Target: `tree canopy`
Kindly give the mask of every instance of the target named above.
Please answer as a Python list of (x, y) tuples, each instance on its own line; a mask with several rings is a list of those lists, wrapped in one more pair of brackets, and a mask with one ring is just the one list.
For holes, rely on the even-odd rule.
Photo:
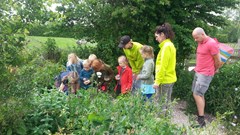
[[(207, 33), (211, 33), (217, 27), (221, 27), (227, 24), (226, 19), (221, 15), (226, 8), (235, 8), (239, 1), (240, 0), (208, 0), (196, 1), (182, 0), (178, 1), (170, 0), (153, 1), (143, 0), (120, 0), (116, 1), (110, 0), (89, 0), (79, 1), (70, 0), (66, 1), (61, 1), (62, 6), (58, 7), (57, 11), (65, 16), (64, 21), (66, 25), (72, 32), (72, 36), (79, 38), (86, 37), (99, 43), (102, 49), (101, 43), (107, 45), (112, 50), (116, 49), (120, 37), (125, 34), (129, 34), (133, 39), (143, 44), (147, 44), (151, 45), (155, 45), (153, 33), (156, 26), (168, 21), (172, 25), (175, 32), (176, 38), (174, 42), (178, 50), (178, 59), (181, 61), (193, 51), (195, 47), (191, 35), (191, 30), (198, 26), (203, 27)], [(111, 44), (107, 43), (111, 41)]]
[[(181, 0), (177, 1), (173, 0), (162, 0), (158, 1), (140, 0), (83, 0), (79, 1), (73, 0), (17, 0), (8, 0), (2, 3), (1, 2), (2, 11), (1, 15), (6, 16), (5, 12), (10, 11), (19, 17), (24, 27), (26, 24), (31, 34), (31, 29), (37, 24), (42, 27), (35, 29), (35, 34), (42, 33), (69, 37), (73, 37), (79, 39), (84, 38), (90, 41), (98, 42), (98, 51), (107, 53), (111, 56), (117, 56), (120, 52), (117, 48), (118, 41), (121, 36), (127, 34), (131, 36), (133, 40), (137, 41), (143, 44), (148, 44), (154, 46), (157, 53), (158, 49), (153, 35), (155, 28), (165, 22), (169, 22), (172, 26), (176, 36), (174, 43), (178, 52), (177, 57), (180, 62), (194, 51), (195, 45), (191, 36), (191, 30), (198, 26), (204, 28), (208, 34), (215, 37), (214, 30), (218, 27), (224, 27), (227, 23), (226, 19), (222, 15), (226, 8), (235, 8), (240, 2), (239, 0), (205, 0), (197, 1)], [(53, 4), (58, 5), (55, 12), (49, 9)], [(108, 59), (106, 55), (102, 54), (103, 59)]]

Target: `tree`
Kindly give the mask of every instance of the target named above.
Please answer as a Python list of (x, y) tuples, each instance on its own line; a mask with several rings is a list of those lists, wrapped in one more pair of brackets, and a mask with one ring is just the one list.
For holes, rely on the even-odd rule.
[[(211, 33), (217, 27), (226, 25), (226, 19), (221, 15), (225, 8), (235, 7), (239, 0), (212, 0), (210, 3), (209, 0), (195, 1), (183, 0), (179, 1), (167, 0), (158, 1), (136, 0), (120, 0), (116, 1), (112, 0), (89, 0), (79, 1), (69, 0), (62, 2), (62, 7), (58, 7), (58, 11), (62, 13), (65, 17), (65, 22), (72, 31), (74, 37), (78, 38), (87, 37), (90, 39), (94, 39), (98, 44), (100, 51), (107, 48), (114, 52), (116, 50), (119, 38), (124, 34), (128, 34), (132, 36), (133, 40), (146, 44), (155, 45), (153, 33), (156, 26), (162, 24), (163, 22), (167, 22), (171, 23), (176, 35), (174, 42), (177, 48), (177, 58), (179, 62), (183, 61), (188, 55), (192, 53), (195, 47), (191, 35), (192, 29), (197, 26), (203, 27), (207, 33)], [(156, 46), (154, 50), (159, 50)]]
[(224, 12), (224, 16), (228, 19), (227, 22), (228, 20), (228, 25), (221, 27), (218, 32), (218, 36), (221, 38), (222, 36), (224, 40), (221, 42), (229, 42), (236, 43), (240, 37), (240, 12), (239, 7), (240, 9), (240, 4), (238, 4), (236, 9), (226, 9)]

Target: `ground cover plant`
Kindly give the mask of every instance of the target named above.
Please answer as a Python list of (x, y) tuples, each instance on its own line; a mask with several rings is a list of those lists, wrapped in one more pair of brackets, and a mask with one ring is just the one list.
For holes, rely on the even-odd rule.
[(161, 105), (157, 106), (150, 102), (145, 102), (141, 99), (141, 95), (133, 97), (129, 95), (119, 97), (115, 99), (110, 95), (106, 93), (97, 92), (97, 89), (80, 90), (77, 95), (71, 95), (67, 96), (55, 89), (50, 90), (45, 89), (43, 93), (36, 92), (32, 102), (33, 108), (30, 112), (25, 118), (25, 120), (28, 134), (49, 134), (53, 133), (66, 134), (132, 134), (167, 134), (171, 135), (178, 134), (182, 134), (183, 130), (175, 125), (170, 123), (169, 117), (165, 117), (161, 112)]

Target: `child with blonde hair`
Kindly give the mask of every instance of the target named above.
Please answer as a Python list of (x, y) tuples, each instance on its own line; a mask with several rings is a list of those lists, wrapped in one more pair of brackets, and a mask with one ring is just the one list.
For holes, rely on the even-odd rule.
[(124, 56), (120, 56), (118, 59), (119, 66), (117, 66), (118, 73), (115, 77), (115, 78), (117, 81), (117, 86), (116, 84), (114, 91), (115, 89), (115, 91), (118, 96), (121, 92), (121, 94), (125, 94), (131, 91), (132, 85), (132, 69), (128, 66), (128, 62), (126, 57)]
[(95, 61), (97, 58), (98, 57), (94, 54), (90, 54), (88, 58), (88, 60), (90, 64), (91, 67), (91, 65), (94, 59)]
[(93, 73), (93, 69), (91, 68), (89, 60), (84, 60), (83, 63), (83, 68), (80, 73), (80, 84), (81, 88), (85, 89), (86, 90), (90, 87), (91, 83), (90, 79)]
[(153, 88), (154, 80), (154, 74), (153, 76), (154, 68), (154, 59), (153, 61), (154, 56), (153, 49), (152, 47), (147, 45), (143, 45), (143, 46), (140, 50), (140, 52), (142, 56), (144, 59), (144, 63), (142, 69), (140, 73), (137, 77), (137, 80), (141, 80), (141, 84), (142, 94), (148, 98), (149, 98), (155, 93), (155, 89)]
[[(78, 77), (79, 76), (82, 69), (83, 69), (82, 60), (74, 53), (70, 53), (68, 56), (67, 68), (65, 69), (69, 72), (72, 72), (70, 71), (76, 72), (78, 73)], [(78, 79), (78, 84), (80, 85), (80, 79)], [(78, 86), (79, 89), (81, 87), (79, 86)]]

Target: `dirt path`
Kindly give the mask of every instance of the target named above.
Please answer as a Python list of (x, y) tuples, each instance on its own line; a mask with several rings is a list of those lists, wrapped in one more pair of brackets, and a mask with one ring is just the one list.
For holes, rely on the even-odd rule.
[[(217, 121), (216, 121), (215, 117), (212, 116), (207, 114), (205, 115), (206, 119), (206, 127), (202, 128), (192, 128), (191, 126), (193, 122), (194, 124), (194, 118), (189, 119), (191, 118), (185, 114), (186, 105), (187, 105), (185, 101), (178, 101), (178, 102), (173, 108), (173, 112), (172, 123), (176, 124), (181, 127), (185, 127), (186, 129), (186, 135), (190, 134), (193, 135), (225, 135), (227, 134), (223, 126)], [(189, 116), (192, 117), (196, 117), (194, 116)]]
[(189, 120), (188, 116), (184, 114), (184, 110), (186, 107), (186, 102), (183, 101), (179, 101), (173, 108), (173, 115), (172, 122), (175, 124), (182, 126), (190, 126)]

